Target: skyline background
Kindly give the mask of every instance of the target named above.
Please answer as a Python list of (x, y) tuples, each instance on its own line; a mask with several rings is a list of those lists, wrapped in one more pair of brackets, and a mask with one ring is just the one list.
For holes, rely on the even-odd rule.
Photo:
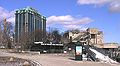
[(15, 21), (14, 13), (16, 9), (20, 9), (29, 6), (37, 10), (42, 15), (46, 16), (47, 18), (47, 27), (55, 28), (61, 31), (61, 32), (72, 29), (77, 29), (84, 30), (88, 28), (97, 28), (102, 31), (103, 31), (104, 35), (104, 41), (107, 42), (115, 42), (120, 43), (119, 37), (120, 37), (120, 4), (120, 0), (0, 0), (0, 23), (6, 16), (7, 20), (8, 21), (13, 23), (13, 26)]

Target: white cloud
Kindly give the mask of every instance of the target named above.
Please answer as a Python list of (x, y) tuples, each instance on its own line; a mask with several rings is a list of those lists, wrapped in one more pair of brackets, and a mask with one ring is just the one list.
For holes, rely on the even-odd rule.
[(73, 24), (76, 25), (83, 24), (87, 24), (94, 21), (94, 20), (91, 19), (87, 17), (82, 17), (84, 18), (76, 19), (78, 18), (73, 18), (73, 20), (69, 21), (65, 22), (67, 21), (59, 22), (62, 24), (69, 25)]
[(80, 4), (102, 4), (107, 3), (112, 0), (78, 0), (77, 3)]
[(15, 17), (14, 16), (9, 18), (8, 17), (7, 22), (11, 22), (11, 23), (15, 24)]
[(15, 10), (10, 12), (11, 11), (9, 11), (6, 9), (2, 7), (0, 7), (0, 22), (4, 20), (4, 18), (7, 18), (7, 21), (13, 23), (15, 22), (14, 17), (15, 19), (14, 14)]
[(67, 25), (66, 24), (68, 25), (69, 24), (86, 24), (90, 22), (91, 22), (95, 21), (93, 20), (92, 19), (88, 17), (78, 18), (73, 17), (70, 15), (67, 15), (63, 16), (51, 16), (47, 18), (47, 24), (51, 24), (56, 23)]
[(51, 16), (47, 18), (47, 24), (48, 24), (55, 22), (68, 22), (74, 20), (74, 18), (72, 16), (68, 15), (64, 16)]
[(86, 24), (87, 24), (94, 21), (95, 20), (90, 19), (92, 18), (86, 17), (80, 18), (76, 18), (70, 15), (65, 15), (63, 16), (51, 16), (47, 18), (47, 25), (50, 26), (52, 24), (59, 24), (63, 26), (64, 28), (71, 29), (80, 29), (81, 27), (81, 25)]
[(78, 25), (64, 25), (65, 28), (70, 29), (80, 29), (82, 27)]
[(119, 12), (120, 12), (120, 0), (79, 0), (76, 2), (80, 5), (102, 5), (107, 4), (109, 7), (110, 11)]
[(1, 6), (0, 9), (0, 22), (3, 18), (4, 20), (4, 17), (10, 16), (9, 15), (8, 16), (9, 12), (3, 8)]
[(89, 27), (87, 27), (82, 25), (63, 25), (64, 27), (70, 30), (74, 29), (85, 30)]
[(116, 1), (111, 2), (109, 6), (110, 8), (109, 9), (113, 12), (120, 12), (120, 0), (116, 0)]

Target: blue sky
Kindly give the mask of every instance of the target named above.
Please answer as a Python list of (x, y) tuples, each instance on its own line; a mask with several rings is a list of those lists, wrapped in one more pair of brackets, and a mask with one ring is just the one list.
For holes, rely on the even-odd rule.
[(76, 28), (84, 30), (85, 29), (89, 27), (93, 28), (97, 28), (104, 32), (104, 38), (105, 42), (116, 42), (120, 43), (120, 38), (119, 40), (120, 34), (120, 1), (118, 0), (0, 0), (0, 14), (3, 13), (5, 13), (0, 16), (0, 20), (2, 20), (3, 17), (9, 17), (8, 21), (15, 23), (14, 22), (14, 17), (13, 15), (15, 10), (18, 9), (23, 8), (27, 6), (30, 6), (38, 10), (42, 15), (46, 16), (48, 20), (47, 21), (47, 26), (52, 28), (56, 28), (60, 30), (61, 31), (63, 31)]

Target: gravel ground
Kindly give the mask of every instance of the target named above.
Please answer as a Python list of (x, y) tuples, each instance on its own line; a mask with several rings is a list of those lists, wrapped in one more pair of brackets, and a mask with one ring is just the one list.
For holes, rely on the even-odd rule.
[(0, 66), (20, 66), (18, 62), (7, 62), (5, 63), (0, 63)]
[(23, 66), (24, 62), (26, 62), (30, 63), (31, 66), (36, 66), (34, 62), (24, 59), (12, 57), (6, 56), (1, 57), (0, 55), (0, 66)]
[(116, 64), (102, 63), (98, 62), (84, 61), (79, 61), (71, 60), (74, 58), (63, 55), (61, 56), (62, 55), (52, 54), (42, 54), (38, 55), (34, 54), (36, 55), (31, 54), (33, 55), (29, 54), (23, 54), (9, 53), (1, 53), (8, 56), (11, 56), (25, 59), (29, 59), (30, 60), (39, 62), (41, 66), (120, 66), (120, 64)]

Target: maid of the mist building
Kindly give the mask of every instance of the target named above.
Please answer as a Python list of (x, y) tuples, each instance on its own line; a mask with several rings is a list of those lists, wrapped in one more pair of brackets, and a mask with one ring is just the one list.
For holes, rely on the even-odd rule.
[(20, 41), (20, 37), (24, 34), (22, 33), (31, 33), (35, 31), (36, 30), (42, 30), (42, 32), (43, 32), (41, 36), (42, 36), (41, 40), (37, 39), (36, 40), (37, 36), (32, 39), (35, 41), (44, 41), (46, 34), (46, 17), (45, 17), (38, 13), (38, 11), (30, 7), (27, 7), (22, 9), (16, 10), (15, 17), (15, 41), (18, 42)]

